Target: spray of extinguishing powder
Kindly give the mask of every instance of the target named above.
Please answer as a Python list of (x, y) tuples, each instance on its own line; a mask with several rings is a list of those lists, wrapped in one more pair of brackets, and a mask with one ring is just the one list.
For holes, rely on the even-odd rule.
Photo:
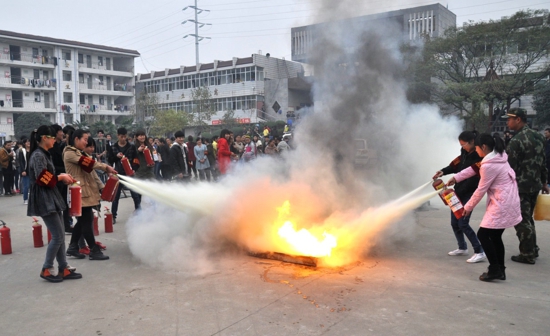
[[(277, 248), (273, 240), (277, 228), (277, 210), (286, 200), (282, 197), (262, 197), (262, 191), (270, 190), (272, 195), (282, 194), (282, 189), (291, 189), (291, 193), (300, 197), (290, 199), (292, 218), (293, 222), (320, 237), (326, 232), (337, 237), (339, 246), (335, 248), (333, 263), (327, 262), (326, 266), (337, 266), (358, 260), (362, 255), (382, 240), (387, 240), (386, 232), (397, 235), (404, 230), (388, 231), (392, 224), (400, 221), (410, 212), (437, 194), (437, 191), (430, 191), (424, 194), (417, 195), (428, 183), (400, 198), (375, 207), (369, 207), (363, 211), (337, 212), (322, 216), (323, 208), (315, 206), (316, 196), (311, 194), (300, 185), (287, 185), (280, 188), (267, 180), (254, 180), (228, 192), (228, 186), (221, 182), (217, 184), (207, 183), (161, 183), (120, 176), (121, 183), (145, 196), (153, 199), (162, 204), (150, 211), (146, 209), (128, 222), (129, 241), (132, 252), (140, 259), (151, 264), (168, 263), (167, 267), (182, 266), (191, 267), (201, 273), (211, 271), (211, 264), (205, 261), (222, 247), (233, 246), (258, 251), (270, 250), (275, 252)], [(248, 190), (257, 190), (260, 192), (251, 194)], [(302, 201), (308, 198), (312, 203)], [(410, 223), (411, 229), (415, 223)]]

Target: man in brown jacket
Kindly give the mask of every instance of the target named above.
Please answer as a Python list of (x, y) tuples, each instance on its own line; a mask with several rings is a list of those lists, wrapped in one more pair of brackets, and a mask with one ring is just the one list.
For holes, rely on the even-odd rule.
[(13, 142), (11, 140), (7, 140), (4, 145), (0, 150), (0, 165), (2, 166), (4, 195), (7, 196), (12, 196), (12, 190), (14, 182), (13, 160), (15, 156), (15, 152), (12, 150), (12, 146)]

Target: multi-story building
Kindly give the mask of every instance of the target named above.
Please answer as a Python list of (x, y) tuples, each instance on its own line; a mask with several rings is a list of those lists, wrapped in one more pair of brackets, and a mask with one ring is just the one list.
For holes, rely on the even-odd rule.
[(165, 110), (171, 109), (194, 113), (193, 90), (200, 87), (208, 87), (211, 94), (211, 100), (217, 112), (211, 119), (212, 124), (220, 124), (226, 111), (234, 111), (234, 117), (245, 123), (266, 120), (286, 120), (286, 114), (311, 103), (311, 98), (309, 94), (309, 87), (305, 91), (301, 85), (304, 70), (302, 65), (298, 63), (275, 58), (268, 55), (255, 54), (245, 58), (236, 58), (226, 61), (220, 61), (216, 60), (211, 63), (195, 65), (136, 75), (137, 95), (143, 90), (150, 94), (156, 94), (159, 102), (159, 108)]
[[(355, 17), (344, 20), (349, 22), (356, 26), (363, 22), (367, 23), (372, 26), (382, 26), (390, 24), (397, 26), (402, 33), (401, 37), (405, 40), (415, 40), (424, 35), (428, 35), (431, 37), (440, 37), (447, 28), (456, 26), (456, 15), (440, 4), (435, 4), (369, 15)], [(308, 63), (308, 54), (314, 42), (316, 35), (322, 32), (327, 27), (327, 23), (320, 23), (306, 26), (291, 28), (291, 38), (292, 60), (299, 62)]]
[(115, 122), (117, 117), (131, 115), (135, 104), (134, 87), (134, 58), (139, 56), (138, 51), (41, 36), (32, 35), (0, 30), (0, 136), (14, 137), (13, 123), (24, 113), (40, 113), (52, 122), (60, 125), (73, 123), (78, 121), (91, 123), (101, 120)]

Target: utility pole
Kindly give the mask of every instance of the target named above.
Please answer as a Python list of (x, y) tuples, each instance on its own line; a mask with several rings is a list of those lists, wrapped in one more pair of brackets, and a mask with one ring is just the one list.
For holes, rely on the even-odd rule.
[(199, 42), (203, 40), (204, 39), (212, 39), (209, 37), (205, 37), (199, 36), (198, 31), (199, 28), (201, 28), (206, 25), (212, 25), (208, 23), (202, 23), (198, 21), (198, 15), (202, 13), (203, 12), (209, 12), (209, 10), (205, 10), (197, 8), (197, 0), (195, 0), (195, 5), (193, 6), (188, 6), (183, 9), (183, 11), (184, 11), (189, 8), (190, 8), (194, 9), (195, 13), (195, 19), (193, 20), (186, 20), (181, 23), (184, 24), (187, 22), (193, 22), (195, 25), (195, 34), (189, 34), (184, 36), (183, 38), (188, 38), (186, 37), (191, 36), (195, 37), (196, 55), (196, 65), (200, 64), (199, 59)]

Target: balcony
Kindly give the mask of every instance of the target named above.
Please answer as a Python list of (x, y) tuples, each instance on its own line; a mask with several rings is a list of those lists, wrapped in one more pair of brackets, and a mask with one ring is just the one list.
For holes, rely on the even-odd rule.
[(23, 99), (25, 100), (14, 100), (4, 101), (4, 106), (0, 106), (0, 112), (35, 112), (54, 113), (56, 112), (55, 103), (48, 101), (38, 101)]
[(78, 63), (79, 71), (81, 73), (86, 73), (95, 74), (116, 76), (123, 77), (134, 77), (133, 72), (135, 67), (131, 66), (126, 67), (117, 65), (103, 63), (93, 62), (90, 63)]
[(17, 77), (13, 77), (11, 78), (0, 78), (0, 88), (5, 88), (19, 90), (33, 90), (56, 91), (56, 79), (48, 80), (36, 80), (31, 78)]
[(133, 112), (130, 107), (131, 106), (126, 105), (110, 104), (110, 106), (97, 104), (93, 105), (86, 105), (80, 104), (79, 109), (80, 113), (92, 115), (131, 115)]
[(133, 85), (124, 85), (114, 84), (114, 88), (110, 85), (105, 85), (105, 83), (98, 82), (93, 84), (91, 83), (86, 84), (81, 82), (79, 85), (79, 92), (83, 94), (113, 95), (118, 96), (124, 96), (131, 97), (134, 95), (133, 90)]
[(43, 68), (54, 69), (56, 61), (54, 57), (47, 57), (36, 55), (21, 53), (23, 54), (4, 53), (0, 53), (0, 64), (6, 64), (11, 66), (15, 66), (35, 68)]

